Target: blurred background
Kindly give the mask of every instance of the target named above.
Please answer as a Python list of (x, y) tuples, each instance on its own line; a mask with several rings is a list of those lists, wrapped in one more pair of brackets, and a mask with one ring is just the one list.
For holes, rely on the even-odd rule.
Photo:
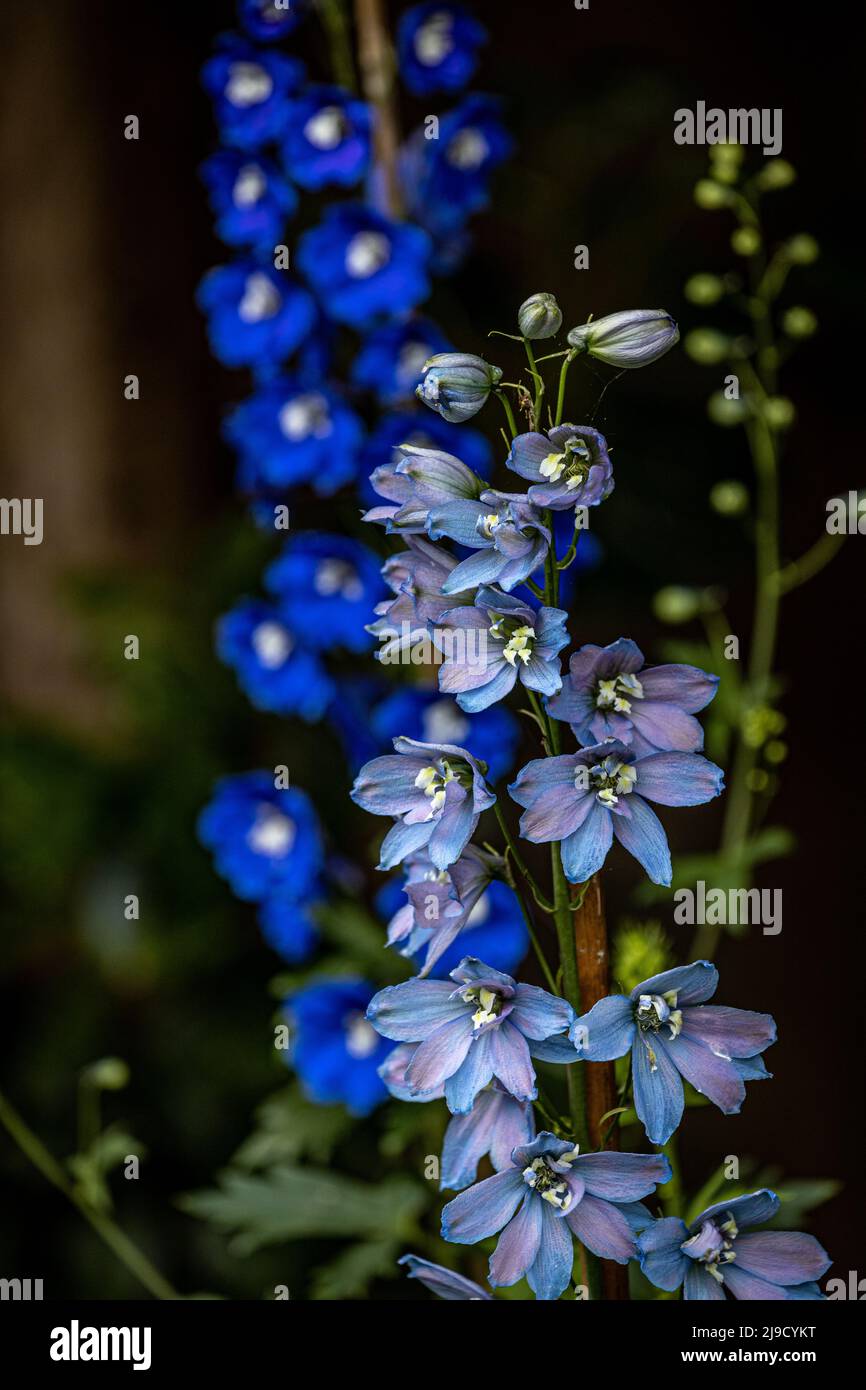
[[(214, 618), (254, 585), (273, 544), (252, 526), (233, 490), (234, 461), (220, 438), (220, 421), (248, 387), (211, 359), (193, 293), (205, 269), (224, 260), (196, 171), (216, 140), (198, 73), (217, 35), (235, 22), (229, 0), (127, 7), (96, 0), (38, 6), (10, 0), (0, 21), (4, 54), (1, 401), (2, 495), (45, 498), (44, 544), (0, 537), (0, 805), (2, 1090), (59, 1158), (75, 1151), (78, 1073), (97, 1058), (115, 1054), (130, 1064), (130, 1086), (105, 1098), (105, 1119), (122, 1121), (143, 1156), (141, 1181), (115, 1184), (119, 1220), (180, 1290), (255, 1299), (279, 1281), (299, 1290), (335, 1242), (272, 1247), (239, 1259), (216, 1230), (177, 1208), (178, 1194), (207, 1186), (249, 1133), (253, 1111), (285, 1078), (272, 1046), (274, 957), (259, 937), (251, 909), (233, 900), (195, 838), (195, 819), (218, 775), (287, 761), (295, 783), (310, 788), (343, 853), (369, 863), (371, 824), (346, 801), (347, 773), (334, 742), (293, 723), (253, 712), (211, 650)], [(783, 108), (784, 148), (799, 178), (769, 204), (770, 234), (813, 233), (823, 254), (800, 274), (790, 302), (811, 306), (821, 328), (787, 368), (784, 389), (798, 407), (783, 466), (784, 555), (799, 556), (823, 530), (827, 498), (863, 484), (854, 332), (864, 320), (861, 230), (849, 204), (860, 160), (844, 12), (831, 4), (799, 26), (785, 4), (595, 1), (581, 13), (566, 0), (511, 7), (479, 0), (472, 7), (491, 34), (474, 87), (501, 96), (516, 145), (458, 275), (438, 286), (428, 311), (463, 349), (484, 352), (488, 328), (511, 330), (517, 304), (537, 289), (555, 292), (570, 324), (627, 306), (665, 306), (687, 331), (708, 317), (682, 296), (689, 275), (730, 267), (729, 220), (696, 208), (691, 191), (706, 168), (706, 151), (673, 143), (673, 111), (696, 104)], [(793, 831), (798, 850), (766, 867), (757, 882), (784, 891), (784, 932), (721, 945), (722, 1001), (775, 1014), (781, 1038), (768, 1059), (776, 1080), (752, 1093), (737, 1120), (693, 1111), (681, 1149), (685, 1179), (694, 1190), (732, 1152), (801, 1179), (833, 1179), (843, 1186), (808, 1218), (843, 1278), (860, 1260), (863, 1031), (856, 996), (862, 973), (862, 818), (856, 721), (863, 539), (854, 536), (826, 571), (786, 603), (779, 646), (788, 751), (772, 819)], [(712, 426), (705, 407), (718, 376), (676, 351), (649, 371), (628, 374), (607, 392), (596, 419), (616, 447), (617, 493), (594, 523), (604, 560), (581, 580), (570, 629), (578, 641), (608, 642), (626, 633), (657, 659), (672, 633), (653, 617), (652, 598), (666, 584), (722, 589), (734, 633), (748, 636), (753, 558), (745, 529), (707, 505), (714, 482), (749, 478), (743, 435)], [(0, 1275), (43, 1277), (47, 1297), (136, 1297), (138, 1284), (0, 1131)], [(720, 809), (669, 817), (674, 856), (714, 843)], [(639, 870), (622, 856), (604, 874), (612, 922), (634, 915)], [(341, 1169), (375, 1176), (374, 1120)], [(650, 910), (681, 951), (669, 899)], [(600, 393), (591, 371), (578, 379), (588, 409)], [(123, 660), (123, 638), (139, 635), (141, 660)], [(123, 377), (140, 376), (141, 400), (124, 400)], [(138, 114), (142, 138), (124, 141), (123, 118)], [(575, 245), (590, 247), (590, 270), (573, 269)], [(123, 898), (140, 895), (140, 920), (125, 920)], [(407, 1296), (384, 1279), (372, 1285), (374, 1297)], [(304, 524), (336, 525), (326, 502)], [(406, 121), (437, 107), (406, 102)], [(499, 420), (476, 421), (495, 442)]]

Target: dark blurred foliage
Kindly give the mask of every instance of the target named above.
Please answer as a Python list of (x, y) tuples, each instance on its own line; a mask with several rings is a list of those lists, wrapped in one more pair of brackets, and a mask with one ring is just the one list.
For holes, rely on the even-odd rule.
[[(340, 1249), (336, 1241), (302, 1242), (235, 1258), (218, 1233), (176, 1209), (177, 1194), (206, 1187), (249, 1133), (253, 1109), (287, 1080), (272, 1047), (274, 957), (261, 944), (250, 909), (233, 901), (194, 838), (195, 817), (217, 775), (290, 760), (294, 782), (311, 789), (341, 848), (368, 866), (372, 827), (345, 803), (345, 769), (333, 739), (253, 713), (211, 653), (213, 618), (256, 584), (268, 547), (232, 495), (232, 461), (218, 439), (220, 416), (246, 387), (210, 361), (192, 298), (201, 271), (221, 259), (195, 170), (214, 142), (197, 70), (233, 10), (227, 2), (137, 7), (63, 1), (47, 8), (11, 3), (2, 16), (11, 111), (2, 149), (13, 197), (3, 244), (17, 344), (3, 390), (4, 447), (21, 495), (45, 495), (48, 517), (71, 516), (64, 564), (34, 551), (3, 552), (0, 856), (4, 926), (2, 1087), (59, 1157), (74, 1151), (77, 1072), (97, 1057), (115, 1053), (130, 1063), (131, 1086), (105, 1100), (106, 1119), (121, 1118), (147, 1149), (139, 1183), (114, 1182), (120, 1220), (180, 1289), (256, 1298), (280, 1283), (302, 1288), (308, 1271)], [(516, 304), (538, 288), (556, 292), (569, 322), (635, 305), (669, 308), (686, 329), (707, 317), (682, 299), (687, 276), (729, 266), (728, 221), (692, 203), (706, 152), (673, 145), (673, 110), (695, 103), (784, 107), (784, 152), (801, 177), (774, 205), (780, 235), (809, 230), (822, 244), (822, 260), (799, 276), (790, 301), (814, 307), (822, 329), (789, 368), (784, 387), (799, 409), (784, 468), (786, 553), (799, 555), (822, 528), (826, 497), (862, 485), (852, 419), (860, 391), (846, 372), (860, 356), (852, 335), (863, 319), (860, 226), (846, 205), (857, 164), (844, 56), (850, 45), (848, 12), (830, 5), (797, 26), (787, 5), (736, 0), (721, 10), (682, 1), (508, 6), (480, 0), (474, 7), (492, 32), (480, 85), (503, 96), (518, 149), (458, 278), (438, 291), (430, 310), (461, 348), (484, 352), (487, 328), (511, 329)], [(862, 818), (857, 757), (849, 755), (862, 541), (855, 537), (827, 572), (788, 602), (779, 656), (791, 751), (773, 818), (792, 829), (801, 848), (759, 881), (784, 890), (784, 933), (723, 944), (723, 1000), (775, 1013), (781, 1039), (768, 1060), (775, 1075), (731, 1122), (708, 1110), (691, 1111), (681, 1145), (686, 1184), (696, 1191), (731, 1150), (796, 1176), (840, 1178), (848, 1187), (810, 1220), (842, 1273), (859, 1262), (862, 1033), (853, 997), (864, 955), (856, 912)], [(571, 373), (613, 446), (618, 490), (593, 527), (606, 548), (603, 566), (582, 582), (571, 626), (577, 640), (607, 643), (625, 631), (656, 657), (668, 635), (651, 617), (652, 594), (669, 582), (721, 585), (736, 632), (750, 621), (749, 537), (706, 505), (712, 482), (748, 476), (741, 437), (712, 427), (704, 410), (712, 376), (679, 353), (617, 382), (597, 406), (606, 372)], [(137, 1296), (138, 1285), (1, 1135), (0, 1273), (44, 1277), (48, 1296)], [(380, 1115), (336, 1149), (342, 1170), (376, 1177), (381, 1133), (397, 1122)], [(670, 816), (674, 853), (711, 845), (718, 816)], [(621, 856), (604, 876), (613, 921), (632, 911), (636, 868)], [(124, 405), (119, 383), (128, 370), (142, 375), (142, 402)], [(121, 140), (122, 117), (140, 114), (142, 141)], [(122, 661), (122, 637), (139, 634), (142, 660)], [(123, 919), (125, 894), (140, 894), (141, 921)], [(590, 271), (573, 270), (574, 245), (590, 246)], [(845, 752), (837, 755), (835, 713), (845, 708)], [(42, 228), (42, 259), (28, 261), (28, 244)], [(303, 524), (331, 523), (322, 503)], [(488, 355), (507, 367), (509, 345)]]

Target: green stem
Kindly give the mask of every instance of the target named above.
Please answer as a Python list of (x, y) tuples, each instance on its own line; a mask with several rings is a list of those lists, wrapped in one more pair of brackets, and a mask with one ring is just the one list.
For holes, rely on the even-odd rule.
[(563, 361), (560, 371), (555, 418), (554, 423), (555, 426), (561, 424), (564, 407), (566, 380), (568, 371), (572, 361), (577, 354), (572, 351), (568, 353)]
[(541, 412), (545, 391), (545, 384), (543, 378), (538, 370), (534, 353), (530, 341), (526, 338), (522, 338), (535, 388), (532, 415), (532, 428), (536, 430), (540, 429)]
[(339, 85), (347, 89), (353, 94), (357, 94), (357, 83), (352, 50), (343, 0), (315, 0), (327, 35), (334, 78)]
[(510, 885), (515, 893), (535, 954), (551, 992), (555, 995), (559, 994), (555, 978), (546, 957), (539, 938), (528, 906), (524, 898), (520, 884), (512, 877)]
[(42, 1175), (74, 1205), (100, 1238), (125, 1266), (155, 1298), (162, 1300), (177, 1300), (180, 1296), (143, 1253), (110, 1218), (92, 1208), (75, 1188), (63, 1168), (5, 1097), (0, 1092), (0, 1121), (16, 1144)]
[(504, 392), (500, 391), (495, 392), (497, 397), (502, 403), (508, 422), (509, 429), (511, 433), (511, 438), (514, 439), (518, 432), (514, 414), (510, 402)]
[(494, 805), (494, 810), (514, 864), (529, 887), (534, 899), (539, 907), (548, 914), (553, 914), (554, 906), (542, 893), (525, 863), (499, 803), (498, 798)]

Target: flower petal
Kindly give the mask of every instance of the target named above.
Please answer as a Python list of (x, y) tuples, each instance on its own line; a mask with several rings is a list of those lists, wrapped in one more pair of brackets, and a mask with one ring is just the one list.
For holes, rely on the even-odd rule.
[(656, 1287), (670, 1292), (680, 1287), (692, 1262), (680, 1249), (689, 1234), (684, 1222), (678, 1218), (664, 1218), (656, 1221), (638, 1236), (637, 1245), (641, 1270)]
[(408, 1277), (417, 1279), (442, 1299), (448, 1301), (492, 1301), (492, 1296), (477, 1284), (455, 1272), (411, 1254), (406, 1254), (398, 1260), (398, 1264), (408, 1266)]
[(823, 1248), (814, 1236), (806, 1233), (783, 1231), (764, 1231), (760, 1232), (747, 1232), (738, 1236), (735, 1242), (736, 1263), (738, 1268), (777, 1284), (790, 1285), (815, 1281), (826, 1273), (832, 1262)]
[(587, 1248), (600, 1257), (625, 1264), (636, 1255), (635, 1237), (628, 1221), (615, 1205), (600, 1198), (585, 1194), (580, 1202), (570, 1208), (564, 1217), (572, 1231)]
[(687, 1008), (682, 1011), (682, 1035), (702, 1043), (722, 1057), (750, 1057), (761, 1052), (776, 1041), (776, 1025), (771, 1015), (722, 1006), (701, 1006), (696, 1008)]
[(622, 814), (613, 817), (613, 832), (624, 848), (638, 860), (652, 882), (666, 886), (670, 885), (672, 877), (670, 852), (664, 828), (653, 810), (641, 796), (633, 794), (626, 798)]
[(670, 1163), (664, 1154), (649, 1155), (630, 1153), (599, 1152), (580, 1155), (572, 1164), (572, 1171), (577, 1173), (583, 1181), (586, 1192), (593, 1196), (617, 1203), (635, 1201), (651, 1194), (657, 1185), (669, 1182), (671, 1175)]
[(745, 1096), (745, 1083), (729, 1059), (717, 1055), (700, 1043), (681, 1035), (673, 1039), (666, 1039), (662, 1045), (679, 1071), (699, 1093), (703, 1094), (726, 1114), (738, 1114)]
[(581, 826), (561, 841), (561, 854), (563, 869), (570, 882), (584, 882), (602, 867), (612, 842), (613, 836), (612, 815), (595, 799), (591, 810)]
[(419, 1042), (428, 1038), (444, 1024), (467, 1015), (467, 1004), (461, 999), (453, 999), (453, 987), (449, 981), (410, 981), (384, 988), (373, 997), (367, 1009), (367, 1018), (382, 1036), (399, 1041)]
[(780, 1201), (777, 1195), (769, 1189), (761, 1189), (756, 1192), (713, 1205), (705, 1210), (690, 1226), (690, 1233), (695, 1233), (707, 1219), (711, 1219), (720, 1214), (731, 1215), (740, 1230), (748, 1226), (764, 1224), (772, 1219), (779, 1210)]
[(633, 1081), (636, 1112), (651, 1142), (660, 1145), (665, 1144), (680, 1122), (684, 1107), (684, 1094), (679, 1074), (666, 1052), (654, 1039), (652, 1054), (643, 1034), (638, 1031), (632, 1049)]
[(537, 1093), (534, 1069), (525, 1036), (507, 1019), (488, 1033), (490, 1056), (494, 1074), (509, 1093), (519, 1100), (524, 1101), (535, 1100)]
[(515, 991), (514, 1004), (510, 1020), (527, 1037), (534, 1040), (543, 1040), (552, 1035), (565, 1032), (575, 1017), (571, 1006), (566, 1000), (558, 998), (538, 986), (518, 984)]
[(492, 1091), (483, 1091), (476, 1099), (470, 1111), (454, 1114), (448, 1125), (443, 1142), (440, 1170), (440, 1189), (448, 1188), (459, 1191), (475, 1182), (479, 1160), (488, 1152), (490, 1140), (488, 1132), (491, 1104), (497, 1094)]
[(669, 664), (645, 669), (640, 676), (645, 698), (651, 701), (660, 701), (672, 704), (691, 714), (699, 712), (714, 698), (719, 684), (719, 677), (705, 672), (696, 667), (682, 664)]
[(535, 1198), (542, 1211), (542, 1235), (537, 1257), (526, 1275), (529, 1285), (539, 1301), (555, 1301), (568, 1286), (571, 1276), (574, 1256), (571, 1235), (565, 1222), (544, 1199)]
[(598, 1001), (588, 1013), (578, 1018), (570, 1030), (570, 1035), (580, 1055), (588, 1061), (598, 1062), (614, 1060), (624, 1055), (632, 1044), (635, 1031), (634, 1004), (627, 996), (612, 995)]
[(543, 1202), (528, 1190), (522, 1206), (505, 1228), (500, 1237), (496, 1249), (490, 1259), (488, 1279), (492, 1287), (512, 1285), (522, 1278), (536, 1259), (542, 1235)]
[(447, 1204), (442, 1210), (442, 1235), (444, 1239), (461, 1244), (473, 1244), (496, 1233), (511, 1219), (525, 1193), (526, 1185), (519, 1169), (512, 1167), (471, 1187)]
[(709, 1274), (704, 1266), (695, 1261), (688, 1259), (689, 1267), (685, 1274), (683, 1298), (688, 1301), (725, 1301), (725, 1296), (722, 1286)]
[(652, 754), (637, 761), (637, 789), (641, 795), (660, 804), (672, 806), (687, 806), (703, 804), (720, 794), (724, 787), (723, 770), (699, 754), (684, 752), (665, 752)]
[(473, 1041), (473, 1025), (471, 1015), (466, 1010), (460, 1018), (445, 1023), (420, 1044), (406, 1069), (405, 1078), (413, 1092), (422, 1093), (436, 1089), (460, 1069)]
[(486, 1032), (477, 1037), (468, 1050), (460, 1066), (445, 1081), (445, 1097), (449, 1110), (454, 1114), (462, 1115), (471, 1111), (478, 1094), (493, 1078), (492, 1056), (489, 1045), (491, 1032)]
[(665, 994), (675, 992), (677, 996), (676, 1002), (677, 1008), (700, 1003), (712, 997), (718, 985), (718, 971), (710, 961), (700, 960), (685, 966), (676, 967), (643, 981), (632, 990), (631, 997), (635, 1002), (641, 994)]

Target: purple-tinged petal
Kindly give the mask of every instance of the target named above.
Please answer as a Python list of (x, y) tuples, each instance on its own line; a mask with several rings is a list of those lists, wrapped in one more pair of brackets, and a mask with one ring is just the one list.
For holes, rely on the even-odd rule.
[(357, 776), (351, 794), (353, 800), (366, 811), (375, 814), (399, 816), (411, 809), (418, 800), (418, 792), (414, 785), (414, 779), (425, 765), (421, 758), (410, 758), (394, 755), (386, 755), (367, 762)]
[(779, 1211), (780, 1201), (777, 1195), (769, 1189), (762, 1189), (753, 1193), (715, 1204), (704, 1211), (690, 1226), (690, 1233), (698, 1232), (705, 1221), (721, 1214), (733, 1216), (736, 1225), (742, 1231), (745, 1227), (764, 1224), (770, 1221)]
[(638, 1030), (632, 1049), (633, 1081), (635, 1106), (637, 1114), (651, 1142), (660, 1145), (665, 1144), (680, 1122), (684, 1107), (684, 1093), (679, 1073), (666, 1053), (654, 1037), (652, 1051), (643, 1034)]
[(429, 842), (434, 826), (434, 821), (424, 821), (413, 823), (399, 820), (388, 832), (382, 841), (377, 868), (381, 871), (387, 871), (397, 866), (407, 856)]
[(670, 664), (645, 669), (641, 674), (640, 679), (646, 699), (673, 704), (690, 714), (695, 714), (707, 706), (715, 696), (719, 682), (718, 676), (704, 672), (693, 666), (678, 664)]
[(570, 1036), (581, 1057), (593, 1062), (611, 1061), (625, 1055), (631, 1046), (635, 1035), (634, 1005), (627, 996), (611, 995), (598, 1001), (588, 1012), (577, 1019), (570, 1030)]
[(507, 1019), (496, 1028), (492, 1029), (488, 1035), (491, 1061), (494, 1074), (506, 1090), (517, 1099), (523, 1101), (535, 1100), (537, 1093), (535, 1074), (526, 1039), (521, 1032)]
[(717, 1055), (700, 1043), (680, 1035), (673, 1039), (665, 1039), (660, 1045), (686, 1080), (700, 1093), (704, 1095), (726, 1114), (738, 1114), (745, 1096), (745, 1084), (729, 1059)]
[(724, 1266), (723, 1275), (725, 1285), (737, 1300), (750, 1301), (787, 1301), (789, 1296), (786, 1288), (771, 1281), (766, 1280), (741, 1268), (736, 1263)]
[(652, 882), (669, 887), (672, 877), (672, 868), (669, 848), (664, 828), (653, 810), (641, 796), (632, 794), (622, 800), (621, 813), (613, 817), (613, 833), (626, 850), (641, 864)]
[[(460, 1190), (475, 1182), (479, 1161), (488, 1152), (489, 1144), (488, 1126), (492, 1100), (496, 1094), (492, 1090), (479, 1093), (470, 1112), (454, 1114), (448, 1125), (443, 1142), (440, 1170), (440, 1189)], [(507, 1165), (495, 1165), (499, 1171)]]
[(483, 1033), (472, 1042), (461, 1064), (445, 1081), (445, 1099), (451, 1113), (457, 1115), (468, 1114), (472, 1109), (478, 1095), (490, 1082), (493, 1076), (492, 1054), (490, 1047), (492, 1031)]
[(600, 1198), (585, 1194), (580, 1202), (570, 1208), (566, 1214), (565, 1219), (572, 1231), (587, 1248), (599, 1257), (625, 1264), (636, 1255), (635, 1237), (627, 1220), (614, 1204)]
[(542, 1234), (537, 1256), (526, 1275), (529, 1285), (539, 1301), (553, 1301), (558, 1299), (570, 1282), (574, 1256), (571, 1236), (566, 1224), (548, 1203), (534, 1196), (534, 1201), (542, 1209)]
[(467, 713), (477, 713), (506, 698), (515, 685), (518, 672), (508, 663), (503, 661), (498, 668), (488, 668), (488, 681), (476, 689), (464, 690), (456, 695), (457, 705)]
[(729, 1059), (750, 1057), (761, 1052), (776, 1041), (776, 1025), (771, 1015), (722, 1006), (701, 1006), (682, 1009), (682, 1035), (706, 1046), (718, 1055)]
[(455, 1272), (411, 1254), (406, 1254), (398, 1260), (398, 1264), (408, 1266), (408, 1277), (417, 1279), (439, 1297), (447, 1301), (493, 1301), (492, 1296), (477, 1284)]
[(637, 1246), (641, 1270), (653, 1285), (667, 1291), (674, 1291), (682, 1284), (692, 1263), (688, 1256), (683, 1254), (680, 1247), (687, 1237), (688, 1232), (684, 1222), (678, 1218), (664, 1218), (654, 1222), (638, 1236)]
[(762, 1232), (746, 1232), (735, 1239), (735, 1250), (737, 1267), (776, 1284), (791, 1285), (816, 1281), (826, 1273), (832, 1262), (823, 1248), (814, 1236), (805, 1233), (784, 1231), (766, 1231)]
[(535, 1122), (532, 1104), (520, 1102), (496, 1088), (490, 1092), (491, 1100), (487, 1113), (487, 1135), (491, 1163), (499, 1171), (511, 1165), (513, 1149), (531, 1142), (535, 1136)]
[(507, 467), (526, 479), (537, 482), (541, 476), (540, 465), (556, 447), (546, 435), (536, 432), (527, 432), (517, 436), (513, 442), (506, 463)]
[(462, 1193), (442, 1209), (442, 1235), (444, 1239), (461, 1244), (474, 1244), (496, 1233), (512, 1218), (527, 1188), (521, 1172), (513, 1167), (484, 1180)]
[(545, 660), (536, 649), (531, 655), (529, 661), (523, 666), (520, 675), (523, 684), (529, 689), (540, 693), (545, 696), (553, 696), (561, 687), (562, 682), (559, 672), (559, 663), (549, 659)]
[(536, 1259), (542, 1235), (543, 1213), (543, 1204), (531, 1191), (527, 1191), (523, 1204), (501, 1234), (496, 1249), (490, 1259), (488, 1279), (492, 1287), (509, 1286), (521, 1279)]
[(768, 1071), (761, 1056), (758, 1055), (750, 1058), (733, 1058), (732, 1063), (740, 1076), (745, 1081), (772, 1079), (773, 1074)]
[(571, 1064), (581, 1059), (579, 1054), (567, 1034), (559, 1034), (542, 1041), (530, 1040), (529, 1047), (531, 1056), (542, 1061), (559, 1064)]
[(658, 1185), (670, 1181), (671, 1171), (669, 1160), (662, 1154), (649, 1155), (630, 1153), (599, 1152), (579, 1155), (572, 1165), (572, 1171), (578, 1174), (584, 1183), (585, 1191), (593, 1196), (617, 1203), (632, 1202), (651, 1194)]
[(602, 867), (613, 840), (612, 814), (594, 798), (592, 808), (581, 826), (562, 840), (561, 853), (563, 869), (568, 880), (573, 883), (586, 881)]
[(694, 717), (674, 705), (655, 701), (633, 701), (630, 716), (635, 731), (641, 735), (648, 750), (696, 752), (703, 748), (704, 734), (701, 724)]
[(725, 1301), (725, 1295), (722, 1287), (715, 1278), (710, 1275), (704, 1266), (693, 1260), (688, 1260), (689, 1266), (685, 1274), (683, 1298), (688, 1301)]
[(557, 997), (537, 986), (518, 984), (515, 991), (515, 1004), (510, 1019), (528, 1039), (543, 1040), (553, 1035), (564, 1032), (572, 1022), (574, 1015), (571, 1005), (565, 1000)]
[(666, 752), (653, 754), (637, 762), (637, 790), (640, 795), (660, 804), (672, 806), (688, 806), (704, 804), (720, 794), (724, 787), (724, 775), (722, 769), (697, 753)]
[(453, 991), (449, 981), (423, 981), (411, 980), (398, 985), (386, 987), (374, 996), (367, 1009), (367, 1018), (381, 1035), (397, 1041), (419, 1042), (428, 1038), (444, 1024), (468, 1015), (465, 1001), (452, 998)]
[(522, 768), (514, 782), (509, 785), (508, 789), (513, 801), (526, 808), (530, 807), (538, 796), (553, 787), (564, 788), (569, 786), (574, 787), (576, 770), (580, 759), (576, 753), (532, 760)]
[(827, 1301), (818, 1284), (814, 1282), (808, 1282), (799, 1285), (785, 1286), (788, 1300), (793, 1301), (807, 1300), (812, 1301)]
[(687, 965), (673, 968), (641, 982), (631, 992), (631, 1000), (636, 1001), (643, 994), (655, 994), (663, 996), (671, 992), (677, 993), (676, 1006), (680, 1008), (701, 1003), (712, 997), (718, 987), (718, 971), (710, 961), (700, 960)]
[(566, 838), (579, 830), (593, 809), (594, 800), (586, 791), (566, 788), (558, 785), (550, 787), (541, 793), (520, 819), (520, 832), (522, 837), (533, 843), (545, 843)]
[(504, 557), (491, 547), (478, 551), (457, 565), (442, 586), (442, 593), (448, 595), (464, 592), (484, 584), (491, 583), (499, 578), (507, 562)]
[(462, 1017), (445, 1023), (421, 1042), (406, 1070), (406, 1081), (412, 1090), (419, 1093), (427, 1092), (441, 1086), (460, 1069), (473, 1042), (474, 1031), (471, 1015), (465, 1010)]
[(428, 853), (436, 869), (445, 870), (458, 859), (471, 838), (478, 820), (478, 813), (474, 810), (472, 798), (460, 787), (461, 796), (451, 792), (456, 783), (451, 782), (446, 791), (446, 806), (428, 841)]

